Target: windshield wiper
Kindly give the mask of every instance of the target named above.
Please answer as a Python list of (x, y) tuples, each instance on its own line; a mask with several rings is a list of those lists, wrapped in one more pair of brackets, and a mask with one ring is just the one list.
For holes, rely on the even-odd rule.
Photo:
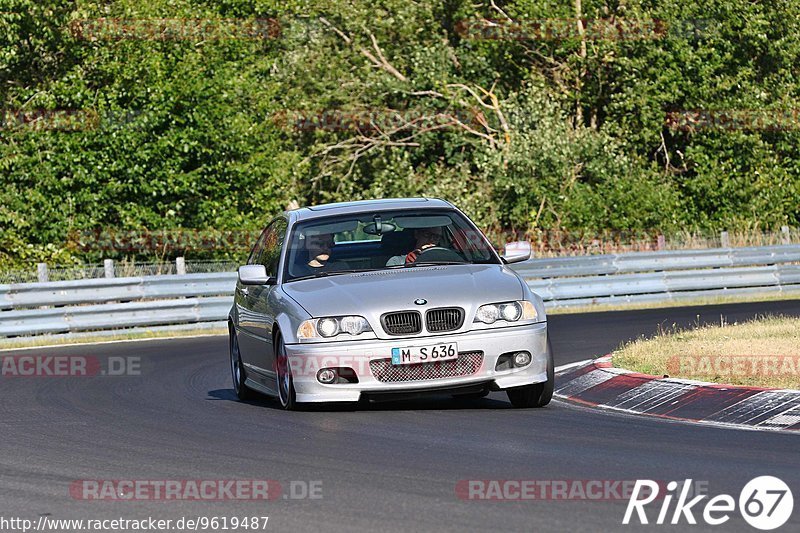
[(462, 261), (424, 261), (420, 262), (416, 262), (405, 265), (406, 268), (421, 266), (426, 266), (449, 265), (465, 265), (470, 263)]
[(310, 279), (342, 274), (356, 273), (373, 271), (379, 269), (371, 268), (364, 269), (346, 269), (331, 271), (322, 271), (312, 274), (293, 278), (288, 281), (294, 281)]

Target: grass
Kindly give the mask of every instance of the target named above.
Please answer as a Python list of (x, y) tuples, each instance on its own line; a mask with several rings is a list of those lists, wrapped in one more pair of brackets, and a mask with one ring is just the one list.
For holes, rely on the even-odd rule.
[(43, 335), (24, 338), (18, 338), (3, 340), (0, 344), (0, 350), (60, 345), (81, 344), (136, 340), (176, 337), (186, 337), (202, 335), (227, 335), (227, 328), (204, 328), (177, 330), (127, 332), (123, 330), (102, 335), (91, 335), (76, 337), (63, 337), (48, 335)]
[(547, 309), (547, 314), (569, 314), (612, 311), (617, 311), (666, 308), (711, 305), (718, 305), (736, 303), (761, 302), (777, 301), (800, 300), (800, 292), (779, 294), (773, 293), (731, 295), (727, 296), (703, 297), (669, 300), (658, 302), (638, 302), (602, 303), (576, 306), (554, 307)]
[(766, 387), (785, 389), (800, 389), (800, 317), (767, 316), (736, 324), (723, 324), (687, 330), (674, 329), (660, 332), (650, 340), (642, 338), (624, 345), (612, 354), (614, 366), (647, 374), (683, 378), (723, 384)]

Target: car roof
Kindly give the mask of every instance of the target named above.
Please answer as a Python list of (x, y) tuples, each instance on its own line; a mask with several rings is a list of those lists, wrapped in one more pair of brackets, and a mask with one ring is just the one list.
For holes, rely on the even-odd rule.
[(420, 197), (422, 198), (396, 198), (365, 200), (324, 204), (303, 207), (286, 212), (295, 222), (340, 215), (355, 214), (380, 210), (423, 209), (443, 208), (454, 209), (453, 204), (442, 199)]

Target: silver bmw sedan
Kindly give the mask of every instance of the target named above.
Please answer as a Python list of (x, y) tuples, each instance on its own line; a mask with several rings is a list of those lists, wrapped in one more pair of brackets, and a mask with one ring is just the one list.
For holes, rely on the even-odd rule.
[(480, 398), (492, 391), (505, 390), (514, 407), (542, 407), (552, 400), (554, 369), (543, 302), (507, 264), (528, 259), (529, 254), (501, 258), (471, 220), (448, 201), (421, 198), (360, 201), (313, 206), (288, 211), (273, 219), (260, 235), (245, 264), (239, 268), (234, 303), (229, 314), (230, 358), (234, 390), (240, 399), (249, 399), (258, 393), (276, 397), (284, 409), (290, 410), (305, 402), (357, 402), (431, 393)]

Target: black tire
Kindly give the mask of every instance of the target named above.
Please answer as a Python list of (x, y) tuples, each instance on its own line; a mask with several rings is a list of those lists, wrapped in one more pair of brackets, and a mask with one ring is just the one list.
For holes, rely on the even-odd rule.
[(291, 370), (282, 336), (279, 331), (276, 336), (274, 345), (275, 349), (276, 371), (276, 389), (278, 392), (278, 401), (282, 409), (289, 411), (294, 410), (298, 408)]
[(530, 385), (508, 389), (507, 394), (512, 405), (516, 408), (538, 408), (543, 407), (550, 403), (554, 390), (554, 363), (552, 347), (548, 337), (547, 346), (547, 381)]
[(229, 344), (230, 362), (232, 377), (234, 391), (239, 400), (244, 401), (251, 400), (256, 397), (256, 393), (245, 385), (246, 377), (246, 372), (241, 359), (237, 338), (233, 328), (229, 328)]

